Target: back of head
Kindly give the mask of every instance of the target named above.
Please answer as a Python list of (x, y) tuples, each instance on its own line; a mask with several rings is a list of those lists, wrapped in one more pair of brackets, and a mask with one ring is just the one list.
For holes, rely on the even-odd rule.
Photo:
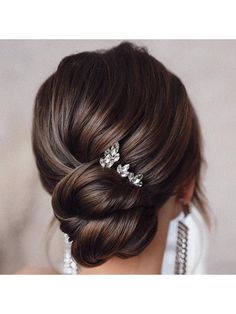
[[(42, 184), (52, 196), (52, 204), (55, 215), (60, 222), (60, 229), (69, 235), (72, 245), (72, 255), (79, 264), (88, 267), (99, 265), (114, 256), (125, 258), (137, 255), (151, 242), (158, 228), (157, 214), (159, 209), (171, 196), (180, 193), (194, 178), (196, 182), (193, 201), (205, 214), (199, 183), (202, 159), (199, 127), (197, 118), (184, 86), (179, 78), (166, 69), (160, 62), (150, 55), (146, 49), (124, 41), (112, 49), (78, 53), (64, 58), (60, 63), (56, 71), (41, 86), (36, 96), (33, 121), (33, 147)], [(143, 187), (138, 187), (121, 177), (114, 168), (102, 168), (98, 160), (105, 150), (119, 140), (120, 146), (120, 157), (122, 164), (130, 164), (134, 173), (143, 173)]]

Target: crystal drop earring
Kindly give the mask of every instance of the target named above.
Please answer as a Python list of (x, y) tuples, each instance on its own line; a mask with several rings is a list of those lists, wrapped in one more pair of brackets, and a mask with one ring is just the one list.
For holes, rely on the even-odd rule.
[(64, 252), (63, 269), (63, 274), (68, 274), (70, 275), (77, 274), (78, 269), (77, 266), (77, 265), (73, 258), (71, 254), (71, 243), (69, 242), (69, 238), (67, 234), (64, 234)]
[(188, 227), (184, 222), (185, 218), (189, 215), (190, 211), (190, 207), (189, 204), (184, 204), (181, 198), (180, 202), (182, 206), (184, 215), (184, 218), (178, 221), (177, 232), (176, 252), (175, 263), (175, 274), (183, 275), (186, 274), (187, 270), (187, 264), (188, 244), (189, 229)]

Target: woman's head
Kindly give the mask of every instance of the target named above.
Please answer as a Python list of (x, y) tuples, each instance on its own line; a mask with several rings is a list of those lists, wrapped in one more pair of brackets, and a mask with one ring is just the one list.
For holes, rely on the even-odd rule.
[[(79, 53), (63, 58), (56, 71), (41, 86), (36, 96), (33, 121), (33, 148), (43, 187), (52, 195), (52, 204), (55, 215), (60, 222), (60, 227), (63, 232), (67, 233), (72, 241), (72, 255), (79, 264), (89, 267), (101, 264), (114, 255), (125, 258), (137, 255), (150, 243), (158, 229), (157, 213), (162, 206), (172, 195), (180, 195), (194, 180), (195, 184), (192, 200), (202, 212), (206, 216), (200, 185), (200, 173), (202, 161), (200, 131), (197, 117), (181, 80), (168, 70), (145, 49), (124, 41), (113, 49)], [(106, 168), (101, 167), (99, 160), (105, 150), (116, 142), (120, 143), (120, 161), (122, 165), (129, 163), (135, 173), (143, 173), (143, 187), (138, 187), (116, 173), (116, 167)]]

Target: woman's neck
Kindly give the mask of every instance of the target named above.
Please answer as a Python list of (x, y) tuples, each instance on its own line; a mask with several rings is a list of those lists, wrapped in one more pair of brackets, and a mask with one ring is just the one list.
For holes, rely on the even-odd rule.
[(170, 220), (173, 219), (173, 204), (172, 200), (166, 203), (159, 211), (158, 218), (158, 229), (154, 238), (150, 244), (137, 256), (126, 259), (122, 259), (117, 257), (113, 257), (105, 263), (101, 265), (96, 267), (90, 268), (81, 267), (79, 274), (160, 274), (165, 250)]

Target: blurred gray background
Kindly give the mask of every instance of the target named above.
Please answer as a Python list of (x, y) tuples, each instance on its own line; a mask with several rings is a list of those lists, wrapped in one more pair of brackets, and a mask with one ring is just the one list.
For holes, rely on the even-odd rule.
[[(52, 213), (49, 196), (43, 191), (38, 178), (31, 149), (31, 124), (33, 103), (36, 92), (40, 85), (56, 68), (61, 59), (66, 55), (81, 51), (112, 47), (120, 42), (120, 40), (0, 40), (0, 240), (0, 273), (13, 273), (24, 265), (47, 266), (48, 262), (45, 247), (48, 226)], [(134, 40), (135, 43), (146, 46), (153, 55), (181, 78), (187, 89), (199, 116), (204, 137), (204, 152), (208, 165), (204, 180), (205, 189), (211, 207), (217, 219), (217, 225), (211, 236), (207, 263), (208, 273), (213, 274), (236, 274), (236, 143), (235, 139), (236, 133), (236, 40)], [(52, 247), (59, 259), (62, 242), (60, 232), (58, 238)]]

